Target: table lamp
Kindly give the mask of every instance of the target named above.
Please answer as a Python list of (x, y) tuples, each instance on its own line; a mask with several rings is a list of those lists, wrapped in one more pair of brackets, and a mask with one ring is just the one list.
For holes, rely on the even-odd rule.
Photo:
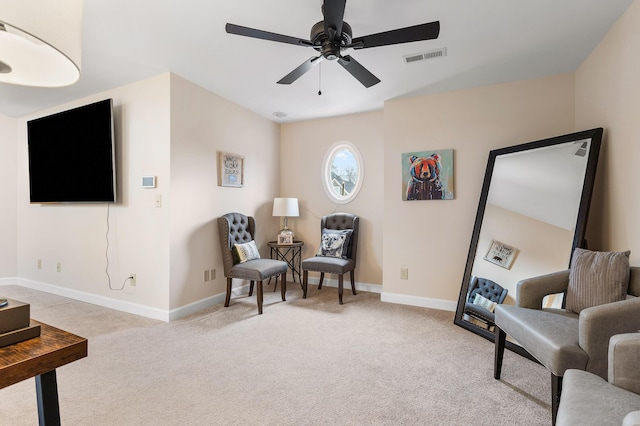
[(274, 199), (272, 215), (275, 216), (284, 216), (284, 228), (279, 232), (278, 236), (290, 236), (291, 243), (293, 242), (294, 232), (288, 228), (288, 217), (299, 217), (298, 198), (276, 198)]

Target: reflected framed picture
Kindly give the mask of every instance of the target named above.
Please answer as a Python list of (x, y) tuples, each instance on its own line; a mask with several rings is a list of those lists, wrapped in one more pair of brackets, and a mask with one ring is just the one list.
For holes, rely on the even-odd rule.
[(510, 269), (512, 265), (518, 250), (516, 248), (496, 240), (492, 240), (488, 250), (485, 256), (484, 255), (484, 260), (502, 267), (506, 269)]
[(225, 187), (233, 187), (242, 188), (244, 184), (244, 157), (236, 154), (225, 152), (218, 152), (219, 159), (218, 164), (218, 185)]

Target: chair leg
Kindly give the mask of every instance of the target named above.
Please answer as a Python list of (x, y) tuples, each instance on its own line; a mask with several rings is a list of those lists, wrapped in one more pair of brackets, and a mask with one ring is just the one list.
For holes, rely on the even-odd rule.
[(302, 288), (303, 292), (303, 299), (306, 299), (307, 295), (308, 276), (308, 270), (304, 270), (303, 273), (303, 284)]
[(563, 376), (557, 376), (551, 373), (552, 397), (552, 425), (555, 426), (562, 388), (562, 382)]
[(249, 297), (251, 297), (253, 295), (254, 285), (254, 281), (250, 281)]
[(501, 375), (501, 371), (503, 359), (505, 345), (506, 339), (506, 334), (500, 327), (496, 325), (495, 328), (495, 340), (494, 379), (499, 380)]
[(257, 290), (257, 297), (258, 313), (260, 314), (264, 313), (262, 312), (263, 302), (263, 281), (258, 281)]
[(323, 282), (324, 276), (324, 272), (321, 272), (320, 274), (320, 278), (318, 288), (319, 291), (320, 289), (321, 291)]
[(285, 272), (281, 274), (281, 291), (282, 301), (286, 301), (285, 295), (286, 293), (286, 272)]
[(339, 300), (339, 304), (342, 305), (343, 303), (343, 274), (339, 274), (338, 279), (338, 284)]
[(355, 278), (355, 271), (352, 269), (350, 272), (350, 278), (352, 291), (353, 295), (356, 295), (355, 281), (354, 276)]
[(224, 307), (228, 307), (230, 302), (231, 293), (232, 285), (232, 279), (233, 278), (229, 277), (227, 279), (227, 289)]

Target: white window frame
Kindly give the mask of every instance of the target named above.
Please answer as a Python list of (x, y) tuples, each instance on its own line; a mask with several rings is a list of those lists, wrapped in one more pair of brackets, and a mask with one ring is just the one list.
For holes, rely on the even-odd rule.
[[(321, 178), (325, 192), (330, 199), (336, 203), (341, 204), (346, 204), (354, 200), (357, 196), (362, 186), (364, 179), (364, 162), (361, 154), (358, 148), (353, 143), (346, 141), (341, 141), (333, 144), (326, 153), (321, 172)], [(358, 168), (358, 178), (355, 186), (353, 190), (349, 195), (343, 196), (339, 195), (333, 190), (331, 178), (331, 167), (335, 156), (339, 150), (348, 149), (353, 155), (356, 160)]]

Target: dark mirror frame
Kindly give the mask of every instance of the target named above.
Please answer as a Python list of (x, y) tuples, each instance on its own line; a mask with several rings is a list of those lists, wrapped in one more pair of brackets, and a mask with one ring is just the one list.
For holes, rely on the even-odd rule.
[[(583, 187), (578, 212), (574, 236), (571, 248), (571, 253), (577, 247), (586, 247), (585, 235), (588, 215), (595, 178), (597, 165), (603, 132), (602, 128), (593, 129), (494, 150), (490, 151), (474, 226), (454, 321), (455, 324), (473, 332), (493, 342), (495, 338), (494, 333), (462, 319), (474, 261), (476, 254), (495, 163), (497, 158), (502, 155), (525, 151), (587, 139), (591, 139), (591, 145), (587, 162)], [(522, 347), (508, 341), (506, 347), (524, 356), (531, 357)]]

